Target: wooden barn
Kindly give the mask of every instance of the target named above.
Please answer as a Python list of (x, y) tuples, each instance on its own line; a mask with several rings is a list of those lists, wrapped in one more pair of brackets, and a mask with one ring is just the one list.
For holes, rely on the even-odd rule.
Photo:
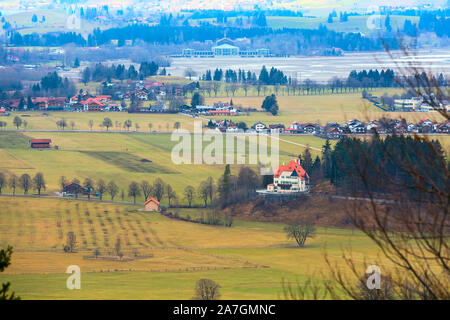
[(31, 148), (37, 149), (46, 148), (50, 148), (50, 145), (52, 141), (51, 139), (30, 139), (30, 142)]
[(74, 182), (68, 182), (70, 183), (66, 183), (63, 188), (63, 191), (65, 195), (86, 195), (88, 194), (88, 190), (79, 184)]

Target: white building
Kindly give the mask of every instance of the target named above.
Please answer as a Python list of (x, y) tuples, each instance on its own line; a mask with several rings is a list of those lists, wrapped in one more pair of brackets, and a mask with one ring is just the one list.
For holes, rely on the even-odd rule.
[(303, 168), (298, 162), (299, 161), (295, 159), (290, 161), (288, 165), (282, 165), (278, 167), (273, 177), (274, 179), (274, 183), (267, 186), (267, 192), (288, 193), (294, 193), (305, 192), (309, 190), (309, 176)]

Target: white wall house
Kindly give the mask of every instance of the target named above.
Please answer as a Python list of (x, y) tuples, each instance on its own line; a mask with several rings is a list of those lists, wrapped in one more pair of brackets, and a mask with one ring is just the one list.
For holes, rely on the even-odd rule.
[(278, 167), (274, 175), (274, 183), (267, 186), (267, 192), (288, 193), (294, 193), (305, 192), (309, 190), (309, 176), (300, 164), (299, 164), (297, 159), (295, 159), (290, 161), (288, 165), (282, 165)]

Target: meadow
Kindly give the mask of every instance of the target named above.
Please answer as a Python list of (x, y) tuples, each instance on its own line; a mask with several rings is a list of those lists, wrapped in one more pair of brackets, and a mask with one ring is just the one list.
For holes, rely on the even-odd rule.
[[(138, 206), (101, 203), (87, 201), (7, 197), (1, 196), (0, 204), (0, 246), (14, 245), (14, 252), (11, 266), (0, 274), (0, 282), (11, 281), (13, 290), (24, 299), (192, 299), (195, 282), (202, 278), (210, 278), (222, 285), (222, 299), (274, 299), (283, 298), (282, 280), (288, 283), (302, 283), (311, 276), (321, 283), (329, 273), (323, 257), (325, 252), (343, 268), (341, 253), (344, 247), (351, 246), (354, 257), (361, 262), (366, 258), (371, 262), (377, 261), (378, 251), (369, 239), (357, 232), (342, 229), (318, 228), (316, 237), (309, 239), (305, 248), (297, 248), (292, 241), (287, 239), (282, 224), (241, 221), (235, 221), (232, 227), (209, 226), (169, 219), (156, 213), (138, 211)], [(64, 273), (69, 265), (78, 265), (81, 269), (81, 290), (67, 290), (65, 284), (68, 275)], [(66, 240), (66, 233), (75, 232), (78, 244), (76, 253), (64, 253), (62, 247)], [(124, 255), (123, 261), (103, 259), (111, 254), (119, 237)], [(95, 249), (99, 251), (99, 257), (94, 258)]]
[[(82, 181), (87, 177), (95, 180), (102, 179), (107, 182), (113, 179), (125, 194), (126, 200), (132, 200), (126, 196), (129, 182), (147, 180), (152, 182), (158, 178), (162, 179), (173, 187), (178, 194), (180, 202), (185, 202), (182, 195), (185, 187), (189, 185), (196, 187), (204, 180), (210, 176), (217, 180), (223, 173), (224, 164), (207, 165), (203, 164), (182, 164), (178, 165), (172, 162), (171, 157), (172, 149), (179, 141), (171, 141), (171, 134), (84, 132), (0, 132), (0, 170), (8, 175), (13, 173), (17, 175), (27, 173), (33, 176), (38, 172), (43, 172), (47, 183), (47, 195), (60, 190), (60, 177), (65, 176), (68, 180), (76, 178)], [(292, 143), (279, 140), (280, 161), (288, 161), (304, 151), (306, 144), (311, 145), (313, 155), (318, 155), (324, 141), (316, 137), (291, 137)], [(34, 150), (29, 147), (29, 138), (51, 138), (53, 146), (58, 146), (58, 150)], [(239, 165), (232, 165), (232, 172), (236, 175), (239, 169)], [(204, 141), (202, 146), (206, 147), (210, 142)], [(139, 202), (143, 201), (143, 197), (137, 197)], [(7, 187), (3, 192), (12, 192)], [(247, 152), (246, 163), (248, 163), (248, 143)], [(105, 200), (110, 197), (105, 195)]]

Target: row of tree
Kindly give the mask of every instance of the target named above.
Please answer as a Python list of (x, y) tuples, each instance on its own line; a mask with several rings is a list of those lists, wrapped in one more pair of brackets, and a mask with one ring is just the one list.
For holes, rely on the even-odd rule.
[(228, 83), (243, 83), (254, 84), (258, 83), (266, 85), (285, 85), (291, 82), (291, 79), (284, 75), (283, 71), (273, 67), (268, 72), (267, 67), (263, 66), (260, 72), (258, 78), (254, 72), (242, 70), (240, 69), (237, 71), (230, 69), (225, 70), (225, 73), (222, 69), (216, 68), (213, 73), (211, 70), (207, 70), (200, 78), (204, 81), (224, 81)]
[[(164, 45), (188, 43), (194, 41), (216, 40), (223, 37), (225, 31), (230, 38), (256, 38), (261, 37), (274, 40), (267, 43), (272, 52), (280, 52), (280, 48), (278, 38), (283, 37), (291, 38), (298, 48), (319, 49), (335, 47), (348, 51), (365, 50), (380, 50), (384, 47), (378, 39), (373, 39), (357, 33), (345, 33), (328, 30), (325, 26), (321, 26), (317, 29), (300, 29), (292, 28), (274, 29), (266, 27), (248, 27), (250, 28), (216, 26), (208, 24), (203, 24), (199, 26), (193, 26), (185, 25), (181, 26), (163, 25), (132, 24), (127, 26), (102, 30), (96, 29), (85, 39), (80, 33), (68, 32), (39, 34), (35, 33), (22, 35), (18, 32), (12, 32), (9, 40), (11, 44), (19, 46), (61, 46), (71, 43), (80, 46), (98, 46), (108, 44), (113, 40), (119, 40), (119, 45), (124, 44), (125, 40), (142, 41), (148, 43)], [(386, 40), (395, 49), (395, 41)], [(299, 52), (283, 52), (283, 54), (295, 54)]]
[(138, 70), (131, 64), (127, 69), (125, 65), (120, 64), (116, 66), (116, 65), (109, 66), (99, 63), (89, 67), (86, 67), (81, 73), (81, 78), (84, 84), (86, 84), (90, 81), (95, 81), (100, 82), (104, 81), (109, 82), (113, 79), (123, 80), (127, 79), (134, 80), (140, 79), (141, 80), (149, 76), (152, 76), (157, 74), (159, 67), (156, 63), (152, 61), (153, 62), (142, 62)]
[(3, 189), (8, 186), (12, 191), (13, 195), (15, 195), (17, 189), (23, 189), (24, 194), (28, 194), (28, 192), (33, 189), (37, 191), (38, 195), (41, 195), (41, 191), (46, 189), (46, 183), (43, 174), (39, 172), (32, 178), (29, 174), (25, 173), (19, 177), (14, 174), (9, 175), (9, 177), (4, 173), (0, 171), (0, 195)]

